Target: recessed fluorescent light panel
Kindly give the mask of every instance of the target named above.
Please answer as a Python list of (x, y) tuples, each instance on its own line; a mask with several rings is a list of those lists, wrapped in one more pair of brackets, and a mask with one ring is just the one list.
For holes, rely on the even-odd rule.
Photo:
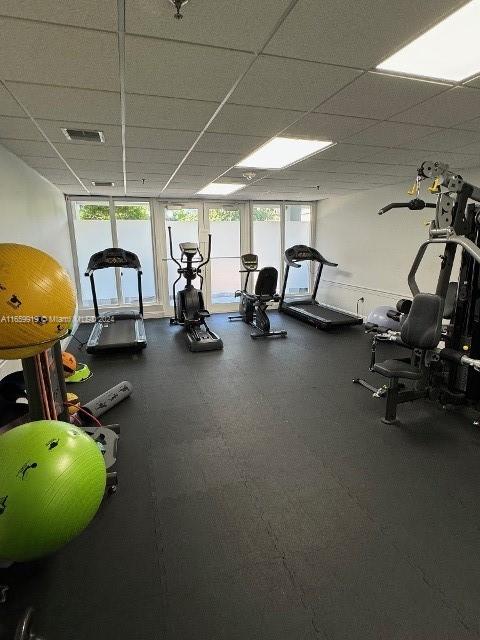
[(228, 195), (237, 191), (245, 187), (245, 185), (240, 183), (218, 183), (212, 182), (199, 191), (197, 194), (204, 195)]
[(262, 169), (281, 169), (296, 163), (335, 144), (330, 141), (325, 141), (279, 137), (275, 137), (236, 165), (238, 167), (244, 167)]
[(476, 52), (476, 47), (474, 43), (478, 40), (478, 28), (480, 24), (480, 0), (473, 0), (468, 3), (379, 65), (377, 69), (396, 72), (402, 74), (449, 81), (462, 81), (480, 72), (480, 59)]

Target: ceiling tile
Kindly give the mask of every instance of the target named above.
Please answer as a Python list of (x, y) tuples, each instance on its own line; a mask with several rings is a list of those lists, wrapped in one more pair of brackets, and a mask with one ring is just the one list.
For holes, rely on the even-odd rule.
[(478, 138), (477, 138), (476, 142), (474, 142), (458, 148), (455, 150), (459, 152), (457, 153), (466, 154), (480, 154), (480, 142)]
[(127, 99), (127, 125), (142, 126), (169, 129), (187, 129), (193, 131), (202, 130), (219, 104), (213, 102), (186, 100), (134, 94), (128, 94)]
[(0, 17), (0, 29), (2, 33), (0, 40), (0, 58), (2, 62), (2, 80), (8, 80), (111, 90), (119, 90), (117, 41), (115, 34), (96, 31), (92, 31)]
[(370, 68), (377, 65), (407, 42), (413, 39), (439, 21), (444, 14), (452, 12), (455, 8), (463, 4), (466, 0), (425, 0), (421, 3), (411, 0), (385, 3), (385, 0), (370, 0), (367, 7), (364, 3), (352, 0), (302, 0), (296, 6), (267, 46), (266, 52), (286, 56), (355, 67)]
[(129, 33), (137, 33), (167, 39), (200, 43), (252, 51), (258, 50), (276, 23), (290, 3), (290, 0), (245, 0), (233, 2), (225, 2), (225, 0), (210, 0), (206, 2), (192, 2), (184, 8), (184, 20), (174, 20), (174, 10), (169, 3), (156, 0), (126, 0), (126, 28)]
[(0, 113), (1, 115), (21, 117), (25, 117), (25, 113), (8, 92), (4, 87), (0, 85)]
[(89, 123), (102, 122), (108, 124), (120, 124), (120, 95), (116, 93), (79, 89), (8, 82), (8, 86), (12, 91), (23, 103), (34, 117), (46, 119), (65, 120), (73, 124), (77, 122)]
[(316, 156), (300, 162), (283, 171), (286, 172), (293, 172), (318, 171), (338, 171), (339, 167), (343, 166), (343, 163), (339, 161), (325, 160), (322, 153), (321, 153)]
[[(379, 152), (370, 147), (371, 151), (370, 155), (366, 154), (362, 160), (384, 164), (401, 165), (410, 165), (412, 168), (412, 180), (415, 175), (415, 170), (423, 161), (428, 160), (437, 159), (447, 163), (455, 169), (459, 169), (480, 166), (480, 143), (478, 146), (478, 155), (465, 155), (461, 153), (454, 153), (442, 152), (438, 154), (433, 154), (429, 151), (418, 149), (402, 149), (398, 148), (392, 149), (384, 149)], [(475, 153), (472, 149), (470, 153)]]
[(128, 161), (131, 162), (171, 164), (177, 164), (182, 159), (184, 152), (180, 150), (150, 149), (128, 147), (126, 152)]
[(18, 140), (10, 139), (2, 139), (0, 142), (2, 144), (15, 154), (21, 156), (39, 156), (54, 157), (56, 154), (48, 143), (44, 141)]
[(69, 161), (70, 166), (78, 173), (86, 171), (98, 173), (94, 179), (103, 180), (105, 175), (112, 172), (117, 173), (121, 173), (123, 167), (122, 162), (92, 160), (84, 159), (73, 159)]
[(193, 151), (188, 157), (186, 164), (197, 165), (216, 166), (214, 167), (232, 166), (240, 160), (242, 156), (238, 154), (219, 153), (209, 152)]
[(160, 185), (163, 187), (164, 185), (171, 176), (171, 172), (165, 173), (153, 174), (144, 174), (137, 172), (131, 172), (127, 171), (127, 184), (135, 185), (139, 187), (144, 185), (148, 187), (150, 185)]
[(320, 111), (327, 113), (355, 116), (378, 119), (385, 119), (418, 103), (442, 92), (447, 88), (443, 85), (411, 79), (401, 78), (375, 73), (369, 73), (364, 75), (321, 105)]
[(0, 138), (7, 139), (18, 139), (44, 141), (43, 136), (31, 121), (30, 119), (4, 116), (0, 116)]
[(64, 174), (60, 175), (61, 174), (53, 175), (49, 175), (44, 171), (36, 169), (38, 172), (45, 177), (49, 181), (57, 186), (70, 185), (74, 179), (73, 174), (69, 172), (65, 172)]
[(425, 126), (410, 125), (393, 122), (381, 122), (365, 130), (348, 138), (348, 142), (356, 144), (362, 144), (380, 146), (397, 146), (405, 144), (422, 136), (425, 136), (431, 133), (435, 133), (438, 129), (433, 127)]
[(464, 130), (473, 131), (480, 131), (480, 117), (478, 117), (471, 120), (465, 121), (458, 125), (453, 125), (453, 128), (456, 128)]
[(127, 173), (133, 173), (141, 177), (153, 174), (166, 175), (170, 176), (174, 172), (177, 167), (177, 163), (142, 163), (130, 161), (127, 156)]
[(267, 137), (239, 135), (222, 134), (207, 132), (201, 138), (195, 149), (199, 151), (217, 152), (235, 154), (245, 154), (250, 152), (264, 144), (268, 139)]
[(466, 85), (471, 87), (480, 88), (480, 75), (465, 83)]
[(79, 2), (59, 2), (57, 0), (3, 0), (0, 5), (0, 15), (47, 22), (114, 31), (117, 29), (117, 0), (104, 0), (100, 3), (96, 0), (83, 0)]
[(386, 147), (376, 147), (342, 143), (336, 145), (325, 150), (322, 154), (322, 159), (328, 160), (345, 161), (352, 161), (361, 160), (367, 156), (369, 159), (370, 154), (377, 152), (377, 153), (386, 149)]
[(103, 160), (121, 161), (122, 157), (122, 147), (106, 146), (95, 144), (89, 145), (85, 143), (83, 144), (65, 143), (56, 143), (55, 145), (58, 150), (65, 159), (80, 159)]
[(65, 165), (63, 169), (35, 168), (39, 173), (50, 180), (54, 182), (58, 181), (64, 184), (71, 184), (72, 180), (72, 173), (66, 169)]
[(226, 171), (230, 168), (230, 165), (219, 166), (199, 164), (191, 164), (185, 163), (181, 169), (181, 174), (185, 175), (198, 176), (207, 176), (211, 175), (215, 177)]
[(459, 124), (477, 117), (480, 112), (480, 91), (476, 89), (470, 89), (462, 87), (455, 87), (447, 92), (432, 98), (423, 103), (394, 116), (394, 121), (404, 122), (408, 122), (416, 124), (428, 124), (433, 126), (448, 127)]
[(408, 148), (415, 148), (442, 152), (443, 151), (452, 151), (469, 144), (480, 141), (480, 131), (476, 133), (475, 132), (452, 129), (443, 129), (437, 132), (411, 141), (405, 145)]
[(210, 126), (209, 131), (223, 133), (269, 137), (277, 133), (292, 123), (301, 116), (301, 112), (276, 109), (226, 104), (220, 113)]
[(57, 156), (52, 151), (53, 157), (27, 157), (23, 158), (25, 162), (36, 169), (41, 170), (45, 168), (50, 169), (65, 170), (66, 167), (64, 162)]
[(256, 61), (244, 79), (239, 85), (230, 99), (232, 103), (266, 107), (277, 106), (287, 109), (306, 111), (311, 110), (354, 79), (360, 72), (350, 69), (297, 60), (266, 56), (260, 56)]
[(357, 118), (342, 116), (319, 113), (310, 113), (293, 125), (287, 129), (286, 134), (302, 137), (313, 137), (319, 139), (338, 141), (363, 130), (374, 124), (376, 120), (361, 118)]
[[(122, 143), (121, 130), (120, 126), (109, 125), (97, 123), (75, 122), (73, 128), (95, 130), (99, 130), (103, 132), (105, 139), (105, 143), (80, 142), (82, 141), (69, 142), (70, 145), (81, 146), (85, 145), (91, 147), (103, 144), (103, 146), (121, 146)], [(56, 121), (40, 119), (36, 119), (38, 123), (52, 142), (66, 143), (66, 138), (61, 129), (71, 127), (72, 123), (71, 121), (60, 120)]]
[(225, 96), (253, 58), (252, 54), (224, 50), (220, 53), (217, 48), (131, 36), (126, 37), (126, 84), (128, 92), (193, 99), (221, 101)]
[(370, 174), (374, 175), (401, 176), (406, 176), (404, 178), (415, 177), (415, 170), (412, 171), (412, 167), (407, 165), (391, 164), (384, 164), (361, 162), (352, 162), (350, 163), (346, 163), (341, 166), (341, 171), (347, 173)]
[(198, 132), (167, 129), (159, 129), (130, 126), (126, 128), (126, 143), (127, 147), (158, 149), (176, 149), (185, 150), (189, 149), (198, 135)]
[(92, 195), (108, 196), (120, 196), (120, 197), (125, 195), (123, 184), (112, 188), (102, 187), (97, 188), (92, 185), (88, 185), (89, 190)]
[(62, 184), (56, 185), (63, 194), (67, 195), (88, 195), (86, 191), (83, 189), (79, 183), (74, 184), (64, 185)]
[[(104, 170), (102, 174), (102, 180), (114, 182), (119, 184), (123, 182), (123, 174), (118, 171)], [(97, 171), (89, 171), (88, 169), (84, 169), (77, 172), (81, 179), (86, 182), (91, 182), (92, 180), (96, 180), (100, 179)]]
[(365, 152), (362, 158), (357, 159), (382, 164), (396, 164), (409, 165), (414, 168), (418, 166), (421, 161), (425, 159), (425, 151), (411, 150), (396, 148), (392, 148), (364, 146)]
[(473, 168), (480, 167), (480, 145), (478, 145), (476, 155), (474, 153), (473, 149), (468, 152), (475, 155), (465, 155), (462, 153), (452, 153), (442, 154), (442, 160), (446, 162), (454, 169), (458, 169)]

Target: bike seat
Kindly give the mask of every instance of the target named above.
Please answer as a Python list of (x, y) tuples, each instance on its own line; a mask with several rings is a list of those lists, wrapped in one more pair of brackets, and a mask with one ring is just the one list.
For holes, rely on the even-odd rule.
[(208, 310), (203, 309), (198, 311), (197, 314), (200, 318), (205, 318), (210, 317), (210, 314)]

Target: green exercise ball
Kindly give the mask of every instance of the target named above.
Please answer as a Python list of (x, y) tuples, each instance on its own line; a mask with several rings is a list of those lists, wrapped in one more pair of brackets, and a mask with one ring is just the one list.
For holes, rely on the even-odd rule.
[(79, 428), (63, 422), (44, 420), (21, 425), (0, 436), (0, 561), (28, 561), (50, 554), (63, 546), (84, 530), (95, 516), (103, 497), (106, 484), (106, 469), (102, 454), (94, 441)]

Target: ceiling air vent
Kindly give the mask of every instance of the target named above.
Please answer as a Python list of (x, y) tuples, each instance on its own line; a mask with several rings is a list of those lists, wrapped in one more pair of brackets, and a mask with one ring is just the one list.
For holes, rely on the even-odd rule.
[(92, 185), (96, 187), (114, 187), (115, 185), (115, 183), (110, 181), (92, 181)]
[(104, 143), (105, 141), (104, 133), (102, 131), (94, 130), (77, 129), (67, 128), (62, 128), (62, 131), (67, 139), (70, 141), (91, 142), (100, 143)]

